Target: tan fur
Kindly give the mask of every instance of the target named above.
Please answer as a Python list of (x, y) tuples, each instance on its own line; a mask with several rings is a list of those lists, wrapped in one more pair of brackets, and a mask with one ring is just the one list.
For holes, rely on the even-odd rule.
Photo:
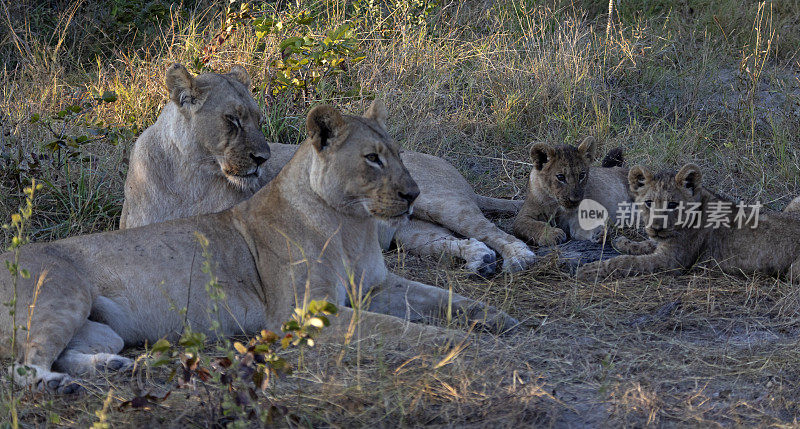
[(591, 167), (596, 151), (596, 140), (588, 136), (578, 147), (567, 145), (552, 146), (545, 143), (536, 144), (531, 149), (531, 156), (534, 166), (530, 174), (528, 192), (524, 203), (514, 222), (513, 229), (514, 234), (528, 241), (541, 245), (552, 245), (565, 241), (568, 235), (574, 239), (598, 241), (602, 236), (603, 228), (599, 227), (588, 231), (581, 228), (578, 221), (578, 206), (584, 198), (595, 200), (601, 204), (608, 210), (610, 219), (615, 219), (619, 203), (630, 201), (627, 189), (627, 169), (620, 167)]
[[(303, 299), (326, 299), (338, 305), (342, 313), (328, 331), (341, 334), (349, 324), (354, 311), (344, 307), (349, 297), (359, 298), (359, 291), (370, 294), (369, 310), (385, 315), (362, 311), (363, 331), (397, 335), (435, 335), (430, 327), (409, 326), (400, 319), (423, 321), (442, 317), (450, 304), (454, 314), (498, 331), (518, 323), (500, 310), (444, 290), (401, 278), (387, 271), (378, 242), (378, 221), (398, 222), (407, 217), (419, 189), (400, 159), (398, 146), (374, 117), (343, 116), (333, 107), (323, 105), (310, 111), (307, 122), (308, 138), (274, 180), (247, 200), (226, 211), (113, 232), (107, 232), (22, 247), (20, 265), (31, 271), (31, 279), (21, 281), (16, 311), (23, 321), (33, 297), (37, 278), (45, 276), (33, 315), (28, 341), (22, 340), (18, 350), (22, 363), (38, 370), (35, 376), (16, 377), (17, 382), (66, 393), (75, 385), (69, 376), (93, 372), (97, 367), (113, 369), (129, 366), (130, 360), (116, 355), (123, 345), (151, 344), (160, 338), (176, 339), (181, 331), (184, 317), (169, 306), (187, 307), (186, 319), (193, 329), (211, 335), (210, 319), (218, 318), (222, 335), (249, 333), (265, 328), (277, 331)], [(209, 313), (210, 301), (203, 287), (209, 277), (201, 271), (203, 258), (194, 232), (204, 234), (214, 260), (214, 272), (227, 298), (219, 315)], [(9, 301), (12, 280), (5, 269), (0, 276), (3, 303)], [(10, 320), (6, 311), (0, 317), (3, 345), (8, 343)], [(0, 255), (0, 261), (12, 260), (11, 253)]]
[(155, 124), (147, 128), (137, 140), (132, 151), (124, 190), (125, 196), (120, 223), (121, 229), (145, 225), (154, 222), (223, 210), (252, 195), (273, 177), (267, 174), (264, 163), (270, 156), (269, 147), (260, 129), (263, 118), (259, 108), (250, 94), (250, 78), (242, 67), (236, 66), (227, 74), (208, 73), (193, 77), (183, 66), (176, 64), (167, 71), (166, 82), (171, 101), (164, 107)]
[(762, 272), (772, 275), (784, 275), (792, 282), (800, 281), (800, 222), (793, 216), (781, 213), (764, 213), (762, 209), (755, 229), (751, 223), (738, 228), (735, 220), (736, 204), (727, 217), (730, 227), (711, 228), (707, 226), (708, 215), (715, 202), (725, 201), (702, 187), (702, 173), (697, 165), (687, 164), (678, 173), (663, 172), (656, 175), (641, 167), (634, 167), (629, 174), (630, 188), (641, 208), (642, 221), (646, 222), (654, 214), (652, 208), (668, 208), (670, 203), (675, 207), (692, 202), (700, 203), (702, 228), (693, 228), (677, 225), (679, 209), (659, 211), (657, 215), (666, 215), (666, 226), (659, 216), (655, 218), (653, 224), (645, 229), (650, 239), (639, 244), (623, 238), (615, 243), (620, 250), (634, 253), (582, 266), (578, 271), (578, 278), (587, 281), (601, 280), (607, 277), (620, 277), (671, 270), (686, 270), (699, 261), (711, 261), (727, 272), (734, 273)]
[(800, 197), (797, 197), (789, 203), (784, 209), (783, 212), (786, 213), (796, 213), (794, 214), (800, 213)]
[[(249, 197), (256, 190), (275, 177), (297, 150), (297, 145), (270, 144), (269, 159), (259, 167), (257, 175), (243, 187), (233, 186), (221, 166), (213, 164), (213, 142), (225, 138), (226, 127), (213, 122), (235, 105), (244, 105), (257, 110), (255, 102), (243, 86), (232, 81), (240, 79), (249, 84), (249, 78), (243, 68), (237, 66), (227, 75), (207, 74), (193, 77), (180, 66), (176, 66), (166, 74), (172, 100), (164, 109), (157, 122), (145, 131), (135, 144), (125, 188), (125, 198), (120, 228), (129, 228), (167, 220), (223, 210)], [(481, 210), (496, 213), (516, 213), (521, 202), (478, 196), (457, 170), (444, 159), (406, 150), (401, 157), (424, 192), (416, 204), (415, 222), (398, 227), (385, 226), (381, 232), (382, 244), (386, 249), (393, 239), (414, 254), (438, 257), (442, 255), (465, 259), (467, 269), (485, 276), (493, 273), (496, 259), (494, 249), (502, 254), (506, 271), (516, 271), (526, 268), (536, 260), (534, 253), (521, 241), (501, 230), (484, 216)], [(205, 90), (208, 99), (224, 98), (227, 102), (219, 102), (210, 110), (207, 102), (202, 109), (180, 109), (181, 93), (173, 87), (184, 88), (184, 92)], [(252, 139), (231, 141), (228, 150), (246, 154), (253, 150), (248, 141), (264, 140), (259, 131)], [(386, 124), (386, 107), (379, 103), (367, 115), (375, 118), (379, 124)], [(438, 232), (433, 235), (421, 233), (433, 229)], [(349, 175), (348, 170), (332, 174)], [(470, 243), (465, 252), (464, 243)]]

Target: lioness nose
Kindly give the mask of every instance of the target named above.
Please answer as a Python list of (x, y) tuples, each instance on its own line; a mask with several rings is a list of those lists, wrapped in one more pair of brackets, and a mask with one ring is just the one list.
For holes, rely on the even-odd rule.
[(258, 155), (250, 154), (251, 159), (252, 159), (257, 166), (259, 166), (265, 162), (266, 162), (268, 158)]
[(420, 193), (419, 189), (415, 187), (408, 192), (406, 193), (402, 192), (398, 192), (398, 195), (403, 199), (407, 201), (409, 205), (413, 203), (419, 195)]

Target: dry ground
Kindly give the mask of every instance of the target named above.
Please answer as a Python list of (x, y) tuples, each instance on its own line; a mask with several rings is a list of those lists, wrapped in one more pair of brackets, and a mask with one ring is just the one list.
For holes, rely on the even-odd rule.
[[(0, 133), (0, 217), (7, 219), (20, 203), (20, 188), (33, 177), (48, 184), (38, 196), (30, 236), (39, 241), (115, 228), (120, 209), (127, 154), (139, 131), (153, 122), (166, 98), (162, 82), (166, 65), (176, 62), (223, 72), (233, 64), (244, 64), (254, 77), (257, 98), (271, 119), (264, 131), (272, 141), (299, 142), (304, 115), (311, 106), (327, 101), (359, 113), (374, 96), (388, 100), (391, 132), (406, 147), (442, 156), (454, 163), (482, 194), (522, 199), (528, 170), (527, 147), (532, 141), (573, 142), (591, 133), (605, 150), (622, 145), (630, 162), (661, 169), (695, 161), (707, 171), (707, 183), (718, 192), (777, 210), (799, 192), (800, 76), (798, 2), (778, 0), (764, 4), (739, 0), (621, 1), (608, 24), (606, 2), (441, 1), (422, 16), (414, 1), (372, 2), (378, 9), (356, 13), (339, 1), (308, 3), (320, 18), (313, 35), (360, 16), (355, 38), (366, 59), (326, 78), (308, 93), (269, 93), (279, 38), (258, 39), (246, 21), (202, 66), (204, 51), (222, 24), (224, 7), (197, 2), (121, 0), (75, 3), (55, 0), (30, 6), (2, 1)], [(800, 292), (789, 284), (767, 276), (731, 277), (702, 267), (680, 275), (664, 274), (596, 284), (578, 283), (550, 256), (528, 272), (485, 280), (470, 279), (453, 261), (423, 261), (399, 251), (386, 254), (389, 265), (404, 275), (494, 303), (525, 322), (519, 333), (499, 338), (477, 333), (441, 347), (370, 337), (349, 346), (322, 343), (300, 355), (285, 354), (297, 371), (273, 382), (257, 401), (279, 408), (275, 423), (284, 426), (582, 426), (797, 426), (800, 400)], [(77, 399), (26, 393), (19, 406), (23, 426), (88, 426), (99, 421), (115, 426), (206, 426), (248, 423), (222, 416), (221, 405), (227, 393), (213, 384), (178, 389), (168, 377), (171, 367), (145, 367), (136, 377), (117, 375), (89, 381), (89, 393)], [(51, 119), (62, 109), (107, 90), (114, 90), (119, 98), (66, 121)], [(50, 152), (44, 145), (110, 127), (119, 137)], [(144, 392), (160, 396), (170, 391), (169, 398), (139, 409), (121, 404)], [(255, 2), (253, 6), (276, 7), (285, 12), (291, 5)], [(7, 245), (11, 237), (3, 230), (0, 244)]]

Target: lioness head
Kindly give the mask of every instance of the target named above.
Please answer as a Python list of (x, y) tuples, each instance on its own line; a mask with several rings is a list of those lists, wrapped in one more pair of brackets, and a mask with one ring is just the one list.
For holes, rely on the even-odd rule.
[(331, 206), (346, 214), (362, 217), (371, 216), (386, 220), (402, 219), (411, 214), (413, 203), (420, 191), (400, 158), (400, 148), (387, 133), (386, 124), (387, 111), (383, 101), (374, 101), (363, 117), (343, 115), (334, 107), (326, 105), (316, 107), (309, 112), (306, 123), (309, 141), (317, 154), (313, 159), (310, 173), (312, 189)]
[(641, 215), (641, 220), (646, 226), (645, 230), (649, 237), (656, 239), (664, 239), (672, 237), (683, 228), (691, 228), (692, 224), (679, 225), (679, 208), (683, 210), (690, 210), (693, 206), (699, 211), (697, 204), (702, 201), (702, 187), (701, 183), (702, 175), (698, 166), (694, 164), (686, 164), (676, 173), (672, 171), (666, 171), (655, 174), (640, 166), (636, 166), (630, 170), (628, 177), (630, 189), (638, 204)]
[(534, 183), (557, 199), (560, 205), (569, 209), (577, 207), (583, 198), (590, 166), (595, 157), (596, 141), (593, 137), (586, 137), (578, 147), (567, 145), (550, 146), (546, 143), (537, 143), (531, 148), (530, 153), (534, 166), (530, 178), (532, 189)]
[(210, 73), (192, 76), (184, 66), (176, 64), (167, 69), (166, 84), (170, 94), (170, 98), (188, 122), (192, 140), (198, 142), (219, 167), (220, 174), (224, 175), (232, 184), (242, 189), (256, 190), (265, 184), (259, 179), (263, 171), (261, 167), (270, 155), (269, 147), (260, 129), (264, 117), (250, 93), (251, 80), (245, 69), (239, 65), (235, 66), (226, 74)]

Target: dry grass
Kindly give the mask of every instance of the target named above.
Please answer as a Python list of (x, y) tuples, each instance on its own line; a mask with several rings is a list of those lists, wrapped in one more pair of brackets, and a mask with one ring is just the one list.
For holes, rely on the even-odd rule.
[[(266, 131), (270, 139), (297, 143), (306, 110), (318, 102), (333, 102), (352, 112), (362, 111), (374, 95), (388, 99), (391, 133), (406, 147), (442, 156), (454, 163), (482, 194), (521, 198), (525, 190), (528, 145), (533, 141), (570, 142), (589, 134), (597, 136), (603, 150), (622, 145), (630, 162), (659, 168), (697, 161), (717, 191), (778, 210), (800, 190), (798, 139), (800, 132), (800, 85), (797, 52), (797, 2), (775, 0), (764, 7), (745, 1), (622, 2), (606, 39), (606, 2), (557, 2), (546, 5), (514, 0), (507, 2), (441, 2), (424, 26), (411, 25), (385, 7), (384, 24), (364, 27), (357, 37), (367, 58), (343, 75), (331, 77), (313, 98), (255, 95), (272, 119)], [(511, 337), (470, 336), (467, 347), (446, 365), (435, 368), (456, 344), (437, 348), (373, 338), (348, 347), (342, 363), (336, 363), (342, 345), (322, 344), (304, 357), (305, 367), (273, 384), (266, 397), (290, 411), (278, 424), (290, 426), (500, 426), (538, 425), (787, 426), (798, 424), (800, 372), (800, 292), (790, 285), (768, 277), (730, 277), (702, 267), (680, 276), (661, 275), (590, 285), (577, 283), (550, 258), (524, 274), (476, 282), (447, 260), (438, 264), (391, 252), (386, 261), (406, 276), (493, 303), (525, 322), (526, 328)], [(0, 109), (0, 217), (6, 218), (19, 203), (20, 184), (32, 176), (52, 183), (39, 195), (32, 234), (39, 241), (114, 228), (119, 212), (127, 154), (138, 131), (153, 122), (166, 99), (162, 81), (166, 66), (176, 61), (191, 65), (220, 26), (220, 9), (197, 3), (167, 11), (161, 21), (135, 28), (106, 25), (108, 11), (87, 1), (72, 16), (67, 2), (27, 9), (4, 1), (0, 55), (4, 60)], [(144, 389), (158, 395), (172, 388), (164, 369), (147, 369), (148, 378), (99, 380), (81, 400), (34, 394), (24, 396), (21, 418), (26, 425), (86, 426), (95, 421), (110, 389), (113, 393), (106, 418), (114, 426), (205, 426), (219, 424), (219, 392), (179, 390), (151, 410), (118, 410), (119, 404)], [(27, 120), (35, 113), (49, 116), (74, 102), (109, 89), (117, 91), (120, 100), (95, 110), (90, 118), (128, 130), (117, 146), (100, 141), (83, 149), (94, 160), (65, 169), (41, 146), (53, 139), (44, 128)], [(274, 39), (261, 49), (252, 30), (242, 26), (214, 55), (211, 69), (224, 71), (234, 64), (246, 65), (258, 86), (267, 83), (271, 71), (263, 66), (277, 57)], [(348, 12), (336, 1), (318, 7), (332, 25), (342, 21)], [(68, 132), (84, 132), (85, 122), (71, 124)]]

